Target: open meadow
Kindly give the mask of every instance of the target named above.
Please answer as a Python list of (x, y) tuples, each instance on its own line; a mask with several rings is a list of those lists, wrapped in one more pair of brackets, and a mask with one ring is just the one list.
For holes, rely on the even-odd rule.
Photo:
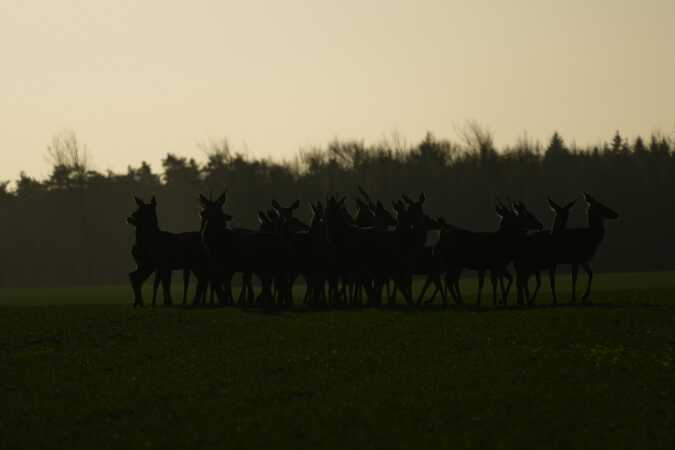
[[(149, 289), (145, 291), (146, 309), (132, 309), (130, 287), (54, 289), (0, 289), (0, 449), (242, 448), (382, 448), (504, 448), (628, 448), (671, 449), (675, 444), (675, 272), (597, 274), (591, 305), (569, 305), (569, 275), (560, 275), (561, 306), (551, 308), (547, 278), (534, 308), (517, 308), (513, 291), (508, 307), (493, 308), (488, 288), (484, 292), (482, 310), (432, 305), (412, 309), (402, 306), (369, 309), (309, 310), (299, 306), (291, 310), (268, 312), (257, 309), (219, 308), (149, 307)], [(475, 279), (462, 283), (466, 301), (474, 303)], [(180, 303), (178, 282), (173, 301)], [(586, 277), (581, 276), (579, 289), (585, 287)]]

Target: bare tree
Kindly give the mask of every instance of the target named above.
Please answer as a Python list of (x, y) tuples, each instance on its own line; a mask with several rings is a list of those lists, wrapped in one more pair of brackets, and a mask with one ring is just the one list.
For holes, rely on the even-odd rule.
[(492, 130), (474, 120), (469, 120), (462, 126), (456, 127), (456, 131), (460, 139), (463, 143), (466, 151), (479, 153), (483, 157), (490, 155), (495, 152), (494, 141), (494, 134)]
[(61, 167), (69, 169), (72, 175), (84, 178), (87, 172), (90, 168), (90, 158), (87, 146), (79, 141), (76, 134), (73, 130), (65, 130), (53, 136), (51, 141), (47, 148), (47, 158), (54, 168)]
[(81, 251), (85, 258), (84, 271), (88, 283), (93, 279), (91, 271), (90, 236), (89, 223), (87, 215), (87, 177), (89, 173), (89, 152), (85, 144), (81, 143), (73, 130), (65, 130), (53, 136), (47, 147), (47, 159), (52, 165), (52, 173), (50, 180), (51, 187), (66, 189), (75, 189), (78, 193), (77, 197), (78, 201), (81, 239), (80, 238)]

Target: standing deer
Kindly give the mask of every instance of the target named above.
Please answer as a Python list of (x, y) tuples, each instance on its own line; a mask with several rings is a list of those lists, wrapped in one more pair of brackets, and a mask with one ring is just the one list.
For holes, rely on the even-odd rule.
[[(476, 270), (478, 274), (477, 306), (480, 306), (482, 289), (486, 271), (490, 271), (493, 297), (493, 306), (497, 306), (497, 282), (499, 278), (503, 299), (505, 303), (512, 279), (507, 269), (508, 264), (514, 259), (528, 231), (541, 230), (543, 226), (527, 209), (522, 202), (517, 202), (518, 211), (514, 210), (514, 205), (508, 207), (501, 203), (496, 205), (496, 212), (500, 219), (499, 231), (493, 232), (474, 232), (465, 230), (446, 223), (442, 231), (439, 246), (439, 250), (446, 275), (446, 285), (457, 302), (462, 302), (459, 281), (462, 269)], [(504, 287), (502, 278), (508, 278), (508, 287)]]
[[(226, 220), (226, 214), (221, 210), (227, 198), (224, 192), (218, 199), (214, 201), (200, 195), (202, 224), (201, 229), (201, 239), (208, 255), (212, 273), (221, 273), (248, 272), (257, 274), (262, 282), (262, 292), (260, 298), (263, 304), (271, 304), (275, 298), (272, 292), (272, 279), (285, 280), (288, 272), (287, 262), (291, 259), (291, 243), (278, 233), (255, 232), (246, 230), (228, 229), (223, 226)], [(199, 288), (202, 293), (205, 288), (203, 283)], [(282, 285), (280, 289), (284, 289), (288, 286)], [(220, 291), (218, 296), (223, 298)], [(281, 295), (288, 295), (285, 291)]]
[[(518, 304), (522, 304), (526, 301), (528, 305), (533, 304), (541, 284), (540, 270), (548, 269), (553, 304), (557, 304), (557, 298), (555, 286), (555, 276), (558, 259), (556, 240), (567, 225), (570, 211), (576, 200), (570, 202), (564, 206), (560, 206), (549, 197), (547, 203), (555, 215), (551, 230), (533, 233), (527, 236), (518, 252), (514, 263), (517, 274)], [(534, 274), (536, 283), (534, 292), (530, 295), (528, 283), (529, 279)]]
[(587, 302), (590, 294), (593, 277), (591, 263), (599, 246), (604, 239), (605, 231), (604, 221), (618, 219), (619, 215), (614, 211), (599, 202), (589, 194), (585, 193), (584, 198), (588, 206), (588, 215), (589, 225), (585, 228), (569, 229), (561, 231), (555, 241), (556, 247), (556, 254), (559, 255), (558, 263), (567, 263), (572, 265), (572, 303), (576, 302), (576, 285), (579, 265), (583, 267), (588, 277), (588, 284), (581, 301)]
[(136, 228), (135, 244), (132, 249), (132, 253), (137, 263), (137, 269), (131, 272), (129, 276), (134, 294), (134, 306), (143, 307), (143, 302), (141, 290), (143, 282), (154, 272), (158, 273), (161, 279), (165, 306), (172, 305), (170, 286), (170, 279), (171, 271), (180, 269), (192, 271), (202, 283), (206, 282), (206, 259), (198, 232), (172, 233), (160, 230), (158, 223), (156, 210), (157, 202), (154, 195), (149, 204), (135, 196), (138, 209), (127, 218), (127, 222)]

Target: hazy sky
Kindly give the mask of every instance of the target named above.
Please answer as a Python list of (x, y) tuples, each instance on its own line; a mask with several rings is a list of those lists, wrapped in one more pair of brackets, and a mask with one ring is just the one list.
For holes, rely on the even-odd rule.
[(358, 138), (372, 143), (395, 131), (410, 141), (418, 141), (428, 129), (440, 137), (454, 137), (456, 126), (472, 118), (494, 130), (498, 145), (510, 144), (527, 130), (528, 136), (545, 140), (557, 129), (568, 140), (583, 144), (609, 139), (616, 128), (630, 136), (659, 129), (668, 134), (675, 132), (675, 0), (464, 0), (305, 0), (185, 0), (0, 0), (0, 179), (15, 179), (22, 168), (35, 177), (48, 174), (45, 150), (53, 134), (71, 128), (90, 149), (94, 168), (121, 170), (146, 160), (156, 167), (167, 152), (203, 158), (198, 143), (227, 136), (235, 149), (247, 148), (251, 154), (292, 158), (300, 148), (325, 144), (333, 138)]

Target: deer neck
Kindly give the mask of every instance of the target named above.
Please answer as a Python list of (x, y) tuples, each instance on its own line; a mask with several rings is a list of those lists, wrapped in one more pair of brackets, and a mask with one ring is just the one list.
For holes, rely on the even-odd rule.
[(604, 225), (604, 220), (601, 216), (597, 215), (593, 214), (595, 215), (589, 215), (589, 228), (594, 231), (600, 234), (600, 235), (604, 235), (605, 230)]
[(497, 232), (500, 233), (513, 236), (524, 235), (525, 233), (524, 231), (514, 224), (509, 224), (502, 221), (499, 227)]
[(556, 214), (556, 215), (554, 219), (554, 223), (552, 229), (552, 233), (557, 233), (562, 231), (566, 229), (567, 223), (567, 218), (560, 215), (561, 214)]
[(135, 233), (136, 244), (141, 246), (145, 244), (153, 241), (160, 231), (158, 226), (155, 222), (155, 224), (146, 225), (142, 226), (137, 226)]

